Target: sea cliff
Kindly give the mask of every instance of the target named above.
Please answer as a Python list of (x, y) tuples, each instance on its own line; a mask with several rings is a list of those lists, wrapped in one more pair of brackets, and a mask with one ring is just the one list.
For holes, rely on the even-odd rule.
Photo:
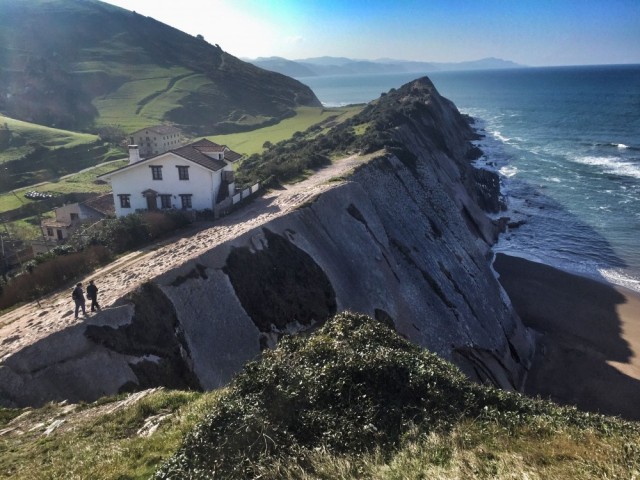
[(145, 277), (130, 272), (145, 265), (145, 257), (129, 265), (128, 288), (114, 288), (104, 311), (84, 322), (71, 322), (23, 347), (0, 353), (0, 404), (7, 406), (39, 405), (52, 400), (89, 401), (105, 395), (162, 385), (179, 388), (212, 389), (225, 385), (243, 365), (277, 342), (281, 335), (311, 330), (338, 311), (350, 310), (364, 313), (389, 323), (400, 335), (452, 361), (472, 379), (510, 389), (520, 389), (535, 349), (532, 335), (519, 319), (489, 266), (490, 246), (496, 239), (500, 227), (485, 214), (499, 209), (499, 183), (496, 174), (475, 169), (470, 162), (477, 152), (471, 143), (475, 135), (467, 120), (423, 78), (391, 92), (367, 107), (370, 118), (385, 124), (384, 139), (379, 149), (348, 164), (353, 167), (328, 180), (319, 173), (313, 188), (290, 195), (285, 203), (272, 200), (288, 192), (274, 192), (226, 218), (219, 226), (206, 231), (178, 246), (193, 253), (177, 262), (168, 261), (178, 244), (165, 246), (152, 253), (158, 268)]

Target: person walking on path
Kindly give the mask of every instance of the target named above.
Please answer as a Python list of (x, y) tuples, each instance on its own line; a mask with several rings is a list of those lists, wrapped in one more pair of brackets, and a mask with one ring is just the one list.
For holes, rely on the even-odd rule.
[(97, 301), (97, 297), (98, 289), (95, 285), (93, 280), (90, 280), (88, 285), (86, 289), (87, 298), (91, 300), (91, 311), (94, 312), (101, 309)]
[(75, 303), (75, 318), (78, 319), (79, 309), (82, 308), (83, 315), (86, 316), (84, 292), (82, 288), (82, 283), (77, 283), (77, 284), (72, 293), (72, 297)]

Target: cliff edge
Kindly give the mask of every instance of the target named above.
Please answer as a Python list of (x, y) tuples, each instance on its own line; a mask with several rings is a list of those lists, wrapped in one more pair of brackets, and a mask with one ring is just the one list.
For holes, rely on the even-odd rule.
[(488, 265), (489, 246), (497, 239), (498, 227), (484, 211), (498, 209), (498, 180), (494, 174), (472, 168), (474, 132), (452, 103), (440, 96), (429, 80), (424, 77), (389, 93), (367, 107), (363, 113), (383, 131), (378, 146), (334, 163), (303, 182), (273, 191), (221, 221), (154, 250), (133, 253), (92, 276), (103, 286), (105, 310), (82, 322), (73, 321), (66, 293), (48, 298), (41, 309), (29, 305), (0, 318), (0, 404), (7, 406), (39, 405), (52, 400), (89, 401), (105, 395), (162, 385), (179, 388), (212, 389), (226, 384), (245, 363), (276, 343), (281, 335), (313, 329), (338, 311), (350, 310), (364, 313), (389, 323), (400, 335), (456, 363), (470, 378), (507, 389), (520, 388), (534, 350), (533, 338), (518, 318)]

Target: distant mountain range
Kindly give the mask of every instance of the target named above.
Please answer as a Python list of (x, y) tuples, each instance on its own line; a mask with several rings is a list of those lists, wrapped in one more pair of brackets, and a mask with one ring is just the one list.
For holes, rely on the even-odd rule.
[(253, 60), (249, 59), (244, 60), (262, 68), (296, 78), (316, 76), (399, 73), (426, 73), (440, 71), (482, 70), (495, 69), (521, 68), (525, 67), (511, 61), (494, 58), (486, 58), (478, 60), (453, 63), (410, 61), (398, 60), (385, 58), (376, 60), (358, 60), (342, 57), (324, 56), (320, 57), (297, 60), (290, 60), (280, 57), (261, 57)]

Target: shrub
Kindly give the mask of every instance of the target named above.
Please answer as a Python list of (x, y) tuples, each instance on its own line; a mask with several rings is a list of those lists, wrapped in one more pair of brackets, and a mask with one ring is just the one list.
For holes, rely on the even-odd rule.
[(35, 300), (44, 293), (52, 291), (82, 275), (87, 273), (111, 259), (111, 252), (104, 246), (97, 245), (88, 248), (82, 252), (78, 252), (52, 258), (45, 262), (31, 264), (30, 269), (26, 272), (13, 278), (3, 289), (0, 298), (0, 310), (4, 309), (22, 302)]
[(613, 422), (596, 415), (581, 414), (574, 409), (560, 408), (548, 403), (472, 383), (453, 365), (403, 339), (385, 325), (362, 315), (344, 313), (336, 316), (309, 338), (299, 336), (283, 339), (276, 350), (264, 352), (262, 360), (248, 364), (236, 378), (218, 406), (186, 438), (181, 448), (156, 474), (155, 479), (253, 478), (260, 467), (279, 459), (284, 460), (294, 458), (304, 466), (306, 456), (317, 450), (350, 454), (375, 451), (391, 452), (408, 432), (447, 432), (463, 419), (474, 419), (511, 428), (524, 424), (534, 429), (537, 418), (545, 418), (545, 425), (553, 422), (586, 425), (606, 431)]
[(168, 210), (170, 211), (161, 211), (138, 213), (131, 214), (123, 217), (105, 219), (99, 223), (92, 225), (89, 229), (77, 232), (69, 241), (78, 251), (90, 245), (103, 245), (110, 249), (115, 255), (138, 248), (165, 234), (187, 225), (190, 221), (184, 212), (180, 211)]
[(155, 239), (167, 233), (171, 232), (188, 225), (190, 221), (184, 212), (177, 210), (170, 210), (166, 211), (162, 211), (146, 212), (142, 214), (142, 217), (147, 226), (150, 239)]
[(8, 308), (18, 303), (35, 300), (42, 295), (46, 294), (108, 262), (114, 255), (138, 248), (165, 234), (188, 224), (189, 220), (182, 211), (164, 211), (162, 212), (149, 212), (113, 219), (105, 219), (101, 222), (91, 225), (88, 229), (77, 231), (69, 240), (68, 244), (57, 246), (49, 252), (38, 256), (24, 265), (24, 273), (13, 278), (0, 291), (0, 310)]

